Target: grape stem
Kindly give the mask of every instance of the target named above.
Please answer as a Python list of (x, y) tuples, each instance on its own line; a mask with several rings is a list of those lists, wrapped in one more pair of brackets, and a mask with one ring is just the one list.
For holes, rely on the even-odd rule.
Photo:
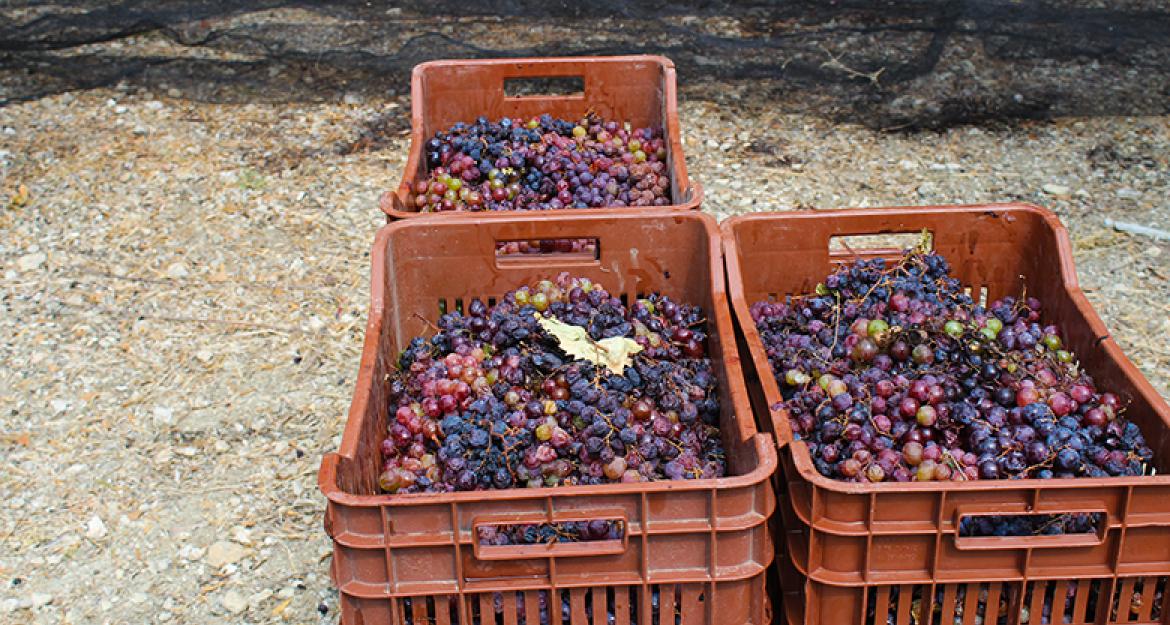
[(437, 333), (441, 332), (441, 329), (427, 318), (418, 313), (413, 313), (412, 316), (420, 320), (425, 324), (433, 331)]

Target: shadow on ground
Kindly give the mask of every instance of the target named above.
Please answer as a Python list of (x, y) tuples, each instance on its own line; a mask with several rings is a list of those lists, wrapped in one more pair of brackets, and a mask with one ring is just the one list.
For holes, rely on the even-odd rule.
[(187, 97), (209, 101), (306, 101), (336, 99), (348, 93), (383, 96), (404, 92), (412, 65), (434, 58), (649, 53), (665, 54), (677, 62), (685, 96), (718, 99), (748, 90), (763, 90), (781, 107), (881, 129), (940, 128), (958, 124), (1067, 115), (1149, 115), (1170, 113), (1170, 10), (1153, 2), (1090, 3), (1074, 1), (990, 1), (680, 2), (617, 0), (583, 3), (514, 0), (405, 2), (393, 7), (362, 2), (314, 3), (272, 0), (190, 0), (163, 3), (129, 0), (117, 3), (15, 3), (0, 10), (0, 104), (118, 83), (149, 89), (177, 89)]

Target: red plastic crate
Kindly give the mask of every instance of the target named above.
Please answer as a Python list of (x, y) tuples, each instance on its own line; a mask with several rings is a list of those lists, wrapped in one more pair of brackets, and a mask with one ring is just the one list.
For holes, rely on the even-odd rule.
[[(762, 623), (763, 579), (775, 553), (767, 525), (776, 503), (770, 479), (777, 465), (774, 441), (757, 432), (744, 386), (724, 289), (718, 231), (713, 219), (700, 213), (659, 211), (630, 214), (596, 214), (568, 220), (544, 214), (492, 219), (461, 215), (399, 221), (380, 229), (373, 250), (372, 304), (358, 380), (340, 450), (324, 457), (318, 483), (327, 497), (326, 530), (334, 540), (333, 577), (349, 610), (369, 610), (365, 623), (405, 623), (402, 600), (410, 599), (411, 611), (445, 596), (454, 599), (465, 625), (468, 606), (485, 596), (506, 599), (513, 594), (610, 586), (620, 596), (653, 597), (655, 588), (679, 589), (683, 623)], [(428, 323), (478, 297), (490, 303), (517, 286), (552, 277), (564, 270), (591, 279), (627, 300), (655, 291), (704, 306), (708, 314), (708, 351), (719, 377), (722, 439), (727, 453), (729, 476), (720, 479), (429, 494), (381, 495), (376, 487), (387, 420), (386, 375), (400, 350), (413, 336), (429, 334)], [(491, 523), (536, 523), (596, 518), (624, 520), (625, 540), (543, 546), (478, 547), (474, 527)], [(553, 237), (595, 238), (596, 255), (496, 256), (498, 242)]]
[[(723, 227), (729, 290), (745, 349), (750, 355), (749, 387), (758, 418), (774, 432), (781, 445), (780, 496), (785, 548), (792, 563), (813, 582), (834, 587), (874, 588), (882, 585), (956, 583), (984, 580), (1027, 583), (1038, 579), (1161, 577), (1170, 571), (1170, 408), (1124, 356), (1078, 288), (1066, 231), (1051, 212), (1029, 205), (978, 206), (815, 211), (747, 215), (728, 220)], [(805, 443), (792, 440), (786, 411), (769, 409), (783, 400), (748, 309), (753, 301), (808, 293), (838, 264), (860, 257), (897, 257), (899, 250), (866, 248), (864, 241), (835, 252), (830, 245), (836, 237), (917, 233), (930, 230), (936, 250), (950, 261), (955, 275), (977, 296), (990, 300), (1026, 289), (1045, 303), (1045, 320), (1060, 327), (1066, 343), (1101, 387), (1118, 392), (1128, 403), (1127, 414), (1138, 424), (1155, 453), (1156, 476), (1118, 478), (862, 484), (842, 482), (820, 475), (813, 466)], [(958, 538), (959, 519), (968, 514), (1100, 512), (1105, 515), (1098, 534), (1055, 536)]]
[[(445, 130), (457, 122), (472, 122), (478, 117), (527, 119), (547, 113), (556, 118), (575, 120), (592, 111), (609, 120), (630, 122), (634, 127), (660, 127), (666, 135), (667, 165), (671, 178), (671, 205), (655, 209), (697, 210), (701, 204), (702, 188), (688, 178), (682, 147), (677, 105), (676, 74), (673, 62), (663, 56), (637, 55), (633, 56), (461, 60), (432, 61), (415, 66), (412, 75), (412, 123), (411, 146), (403, 180), (396, 191), (384, 195), (381, 204), (389, 220), (422, 216), (408, 201), (414, 182), (428, 175), (423, 145), (438, 131)], [(551, 78), (579, 78), (584, 86), (580, 95), (529, 95), (508, 97), (504, 83), (516, 79), (546, 79)], [(600, 211), (640, 211), (646, 208), (559, 209), (556, 214), (565, 218)], [(477, 211), (469, 214), (492, 217), (516, 214), (511, 211)]]

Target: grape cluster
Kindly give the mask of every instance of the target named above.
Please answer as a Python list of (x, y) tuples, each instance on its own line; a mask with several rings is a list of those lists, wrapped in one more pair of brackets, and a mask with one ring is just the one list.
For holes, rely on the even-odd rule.
[[(491, 307), (474, 298), (463, 311), (441, 315), (434, 337), (413, 339), (401, 355), (390, 380), (388, 437), (382, 442), (383, 468), (379, 487), (389, 493), (440, 492), (721, 477), (726, 467), (717, 425), (719, 413), (715, 371), (705, 355), (705, 318), (702, 309), (654, 293), (627, 306), (599, 285), (565, 275), (516, 290)], [(624, 336), (642, 347), (620, 374), (588, 361), (568, 358), (555, 338), (539, 322), (537, 314), (585, 329), (592, 341)]]
[(860, 482), (1131, 476), (1144, 474), (1153, 454), (1115, 394), (1098, 390), (1063, 345), (1058, 327), (1041, 324), (1042, 303), (1035, 298), (1005, 297), (985, 307), (975, 303), (951, 274), (946, 260), (919, 247), (892, 264), (881, 259), (860, 260), (837, 269), (810, 295), (756, 303), (750, 308), (784, 398), (794, 435), (806, 442), (817, 471), (831, 478)]
[(966, 516), (961, 519), (959, 527), (959, 537), (989, 537), (1055, 535), (1096, 533), (1100, 524), (1104, 522), (1104, 513), (1059, 513), (1055, 514)]
[(590, 542), (606, 540), (621, 540), (624, 535), (624, 523), (620, 521), (599, 519), (587, 521), (572, 521), (553, 523), (505, 525), (485, 525), (477, 528), (477, 539), (480, 545), (493, 546), (518, 545), (533, 545), (563, 542)]
[(567, 253), (575, 253), (595, 255), (597, 251), (597, 239), (581, 238), (559, 238), (557, 239), (542, 239), (498, 242), (496, 246), (497, 255), (532, 254)]
[(482, 117), (472, 124), (458, 123), (427, 141), (425, 147), (428, 175), (414, 184), (408, 203), (421, 212), (449, 211), (522, 210), (640, 206), (662, 206), (670, 204), (670, 179), (666, 159), (666, 144), (661, 128), (634, 128), (590, 114), (575, 123), (545, 115), (525, 121), (505, 118), (493, 123)]

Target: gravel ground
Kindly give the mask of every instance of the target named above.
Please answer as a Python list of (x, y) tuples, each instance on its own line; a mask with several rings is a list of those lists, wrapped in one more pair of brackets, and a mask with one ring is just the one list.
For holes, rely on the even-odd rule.
[[(321, 455), (337, 447), (356, 369), (367, 302), (368, 246), (379, 219), (378, 193), (396, 183), (405, 159), (408, 103), (351, 97), (328, 104), (212, 104), (187, 101), (178, 91), (113, 88), (64, 94), (0, 108), (0, 334), (0, 623), (335, 623), (337, 597), (328, 580), (330, 546), (320, 525), (324, 506), (315, 478)], [(1165, 395), (1170, 384), (1170, 244), (1105, 228), (1104, 216), (1170, 230), (1170, 117), (1099, 117), (895, 135), (778, 112), (746, 83), (711, 92), (687, 89), (682, 112), (690, 172), (707, 187), (708, 210), (721, 217), (757, 210), (1024, 200), (1049, 205), (1070, 225), (1082, 285), (1129, 355)], [(380, 129), (379, 141), (354, 143), (368, 127)]]

